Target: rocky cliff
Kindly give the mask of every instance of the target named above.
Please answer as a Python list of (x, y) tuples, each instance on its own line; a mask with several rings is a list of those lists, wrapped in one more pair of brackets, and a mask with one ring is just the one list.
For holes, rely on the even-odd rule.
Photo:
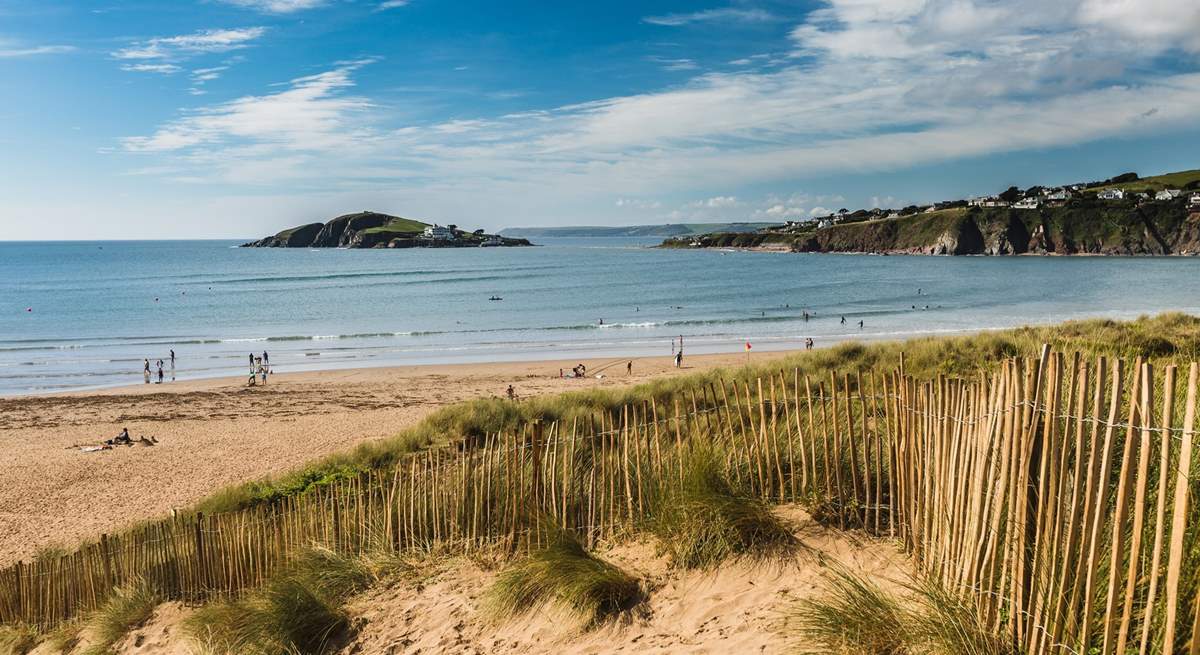
[(1078, 254), (1107, 255), (1200, 255), (1200, 212), (1189, 212), (1185, 198), (1156, 202), (1110, 202), (1082, 197), (1060, 206), (1032, 210), (1005, 208), (958, 208), (894, 218), (841, 224), (807, 232), (794, 233), (772, 228), (751, 234), (712, 234), (684, 239), (667, 239), (665, 247), (733, 247), (812, 252), (853, 252), (887, 254), (965, 255)]
[(369, 211), (339, 216), (325, 223), (312, 223), (282, 231), (272, 236), (245, 244), (241, 247), (280, 247), (311, 248), (330, 247), (353, 248), (469, 247), (477, 247), (483, 245), (508, 246), (528, 246), (533, 244), (524, 239), (500, 237), (484, 233), (480, 230), (468, 232), (449, 226), (449, 238), (433, 239), (424, 236), (424, 230), (429, 224), (405, 218)]

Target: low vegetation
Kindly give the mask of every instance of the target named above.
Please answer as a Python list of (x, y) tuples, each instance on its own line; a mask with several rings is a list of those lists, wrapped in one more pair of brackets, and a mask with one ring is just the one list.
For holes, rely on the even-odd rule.
[(107, 655), (115, 644), (133, 629), (145, 623), (161, 600), (160, 594), (149, 585), (143, 582), (139, 582), (119, 589), (88, 619), (84, 628), (89, 640), (83, 655)]
[(588, 627), (599, 624), (636, 605), (643, 597), (641, 586), (636, 579), (619, 568), (589, 553), (575, 535), (567, 531), (552, 529), (549, 544), (506, 568), (487, 591), (485, 604), (487, 613), (495, 620), (511, 618), (548, 606), (557, 606), (575, 615)]
[(836, 655), (1015, 655), (1015, 651), (980, 622), (973, 602), (948, 591), (930, 577), (903, 587), (901, 596), (883, 590), (878, 584), (836, 567), (827, 575), (824, 592), (804, 600), (789, 609), (783, 625), (802, 652)]
[(25, 625), (5, 625), (0, 627), (0, 655), (24, 655), (30, 651), (37, 645), (39, 635), (35, 628)]
[(322, 549), (312, 549), (302, 555), (261, 589), (239, 599), (205, 605), (187, 620), (186, 629), (201, 650), (213, 654), (276, 655), (280, 653), (315, 654), (332, 651), (350, 626), (349, 617), (341, 606), (350, 595), (364, 588), (379, 575), (362, 559)]
[(684, 465), (682, 484), (669, 488), (660, 500), (655, 515), (650, 521), (650, 529), (658, 537), (661, 550), (667, 554), (675, 565), (685, 568), (713, 568), (730, 558), (741, 556), (761, 556), (785, 551), (796, 543), (791, 532), (763, 501), (737, 491), (729, 480), (716, 454), (712, 450), (700, 449), (693, 452)]

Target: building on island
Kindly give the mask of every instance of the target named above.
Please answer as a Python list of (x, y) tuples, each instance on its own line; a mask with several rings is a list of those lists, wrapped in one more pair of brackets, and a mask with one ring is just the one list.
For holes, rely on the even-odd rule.
[(440, 226), (435, 224), (435, 225), (425, 227), (423, 235), (426, 238), (436, 240), (453, 240), (454, 236), (453, 231), (448, 227)]
[(1102, 200), (1122, 200), (1125, 196), (1124, 190), (1120, 189), (1107, 189), (1102, 191), (1098, 194), (1098, 198)]
[(1200, 209), (1200, 193), (1194, 193), (1190, 196), (1188, 205), (1190, 209)]
[(1065, 188), (1057, 188), (1059, 189), (1048, 190), (1045, 192), (1044, 199), (1048, 202), (1064, 202), (1070, 198), (1070, 191)]
[(1157, 201), (1172, 200), (1181, 196), (1183, 192), (1178, 189), (1164, 189), (1157, 192), (1154, 197)]
[(1012, 205), (1013, 208), (1018, 209), (1038, 209), (1040, 202), (1036, 197), (1026, 197)]

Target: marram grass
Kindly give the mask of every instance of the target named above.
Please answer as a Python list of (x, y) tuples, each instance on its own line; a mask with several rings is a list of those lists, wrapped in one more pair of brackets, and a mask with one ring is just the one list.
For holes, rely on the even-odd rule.
[(948, 590), (932, 577), (925, 577), (907, 586), (904, 599), (882, 589), (872, 581), (839, 567), (826, 576), (825, 589), (819, 595), (802, 600), (790, 609), (783, 624), (794, 639), (800, 652), (836, 655), (1016, 655), (1016, 651), (979, 619), (978, 608), (972, 600)]
[(792, 533), (763, 501), (737, 492), (730, 483), (716, 454), (704, 447), (691, 452), (685, 459), (682, 484), (670, 486), (657, 501), (655, 514), (649, 522), (649, 528), (659, 540), (660, 550), (669, 556), (673, 564), (685, 568), (713, 568), (731, 557), (744, 556), (761, 556), (785, 552), (797, 543)]
[(349, 617), (341, 606), (348, 596), (366, 587), (375, 577), (367, 564), (359, 559), (322, 549), (310, 549), (260, 589), (239, 599), (211, 604), (202, 607), (187, 620), (185, 627), (199, 651), (210, 653), (235, 653), (247, 655), (278, 655), (282, 653), (312, 655), (331, 652), (350, 626)]
[(566, 531), (553, 530), (549, 545), (514, 563), (504, 570), (486, 592), (484, 607), (485, 613), (495, 620), (512, 618), (540, 608), (555, 605), (567, 610), (580, 618), (587, 627), (595, 626), (636, 605), (643, 598), (643, 591), (637, 580), (616, 566), (590, 554), (573, 534)]
[(25, 625), (0, 625), (0, 655), (25, 655), (38, 644), (38, 633), (35, 628)]
[(83, 655), (105, 655), (110, 652), (111, 648), (131, 630), (143, 624), (151, 615), (162, 598), (149, 584), (138, 582), (116, 590), (103, 606), (96, 610), (87, 621), (85, 629), (90, 639), (88, 647), (83, 651)]

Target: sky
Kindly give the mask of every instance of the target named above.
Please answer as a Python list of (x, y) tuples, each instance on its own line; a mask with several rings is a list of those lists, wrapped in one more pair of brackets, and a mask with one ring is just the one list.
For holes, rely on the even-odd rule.
[(841, 208), (893, 207), (997, 192), (1008, 187), (1102, 179), (1127, 171), (1151, 174), (1200, 167), (1200, 2), (1176, 0), (762, 0), (561, 2), (496, 0), (0, 0), (0, 239), (250, 238), (364, 209), (472, 228), (800, 219)]

